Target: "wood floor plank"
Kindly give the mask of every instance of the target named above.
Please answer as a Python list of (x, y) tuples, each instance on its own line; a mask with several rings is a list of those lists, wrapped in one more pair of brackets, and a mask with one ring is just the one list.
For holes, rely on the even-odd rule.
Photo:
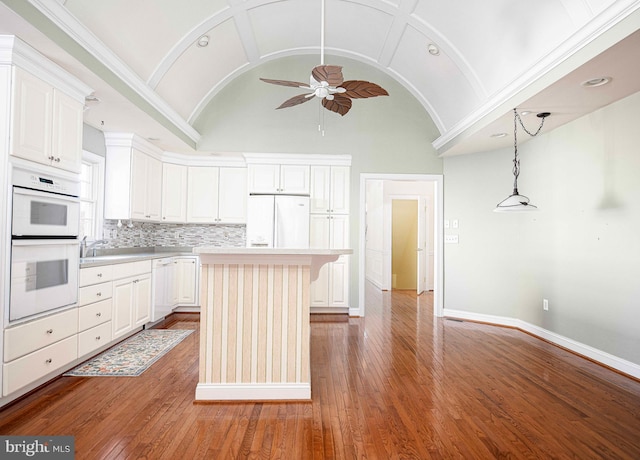
[(433, 317), (431, 293), (418, 296), (408, 291), (383, 292), (367, 287), (367, 318), (315, 318), (311, 325), (312, 402), (193, 403), (198, 376), (199, 321), (197, 315), (176, 314), (158, 326), (196, 331), (139, 377), (62, 377), (0, 411), (0, 435), (74, 435), (77, 459), (245, 459), (376, 459), (595, 458), (640, 459), (640, 383), (515, 329)]

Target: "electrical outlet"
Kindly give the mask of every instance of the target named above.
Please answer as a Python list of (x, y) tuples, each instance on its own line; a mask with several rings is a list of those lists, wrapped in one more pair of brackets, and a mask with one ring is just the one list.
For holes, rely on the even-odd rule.
[(458, 244), (459, 242), (459, 236), (457, 235), (452, 234), (448, 234), (444, 236), (444, 240), (446, 244)]
[(548, 299), (543, 299), (543, 309), (544, 311), (548, 311), (549, 307), (549, 304)]

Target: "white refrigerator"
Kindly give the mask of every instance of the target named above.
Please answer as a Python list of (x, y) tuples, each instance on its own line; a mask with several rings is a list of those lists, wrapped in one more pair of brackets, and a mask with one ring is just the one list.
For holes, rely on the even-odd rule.
[(247, 208), (246, 243), (248, 247), (281, 248), (309, 248), (309, 196), (293, 195), (252, 194), (248, 197)]

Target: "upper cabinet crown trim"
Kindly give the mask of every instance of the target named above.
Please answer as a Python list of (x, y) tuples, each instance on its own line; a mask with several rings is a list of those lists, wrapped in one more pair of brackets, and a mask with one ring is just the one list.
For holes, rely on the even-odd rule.
[(291, 164), (318, 165), (351, 166), (351, 155), (345, 154), (310, 154), (266, 153), (243, 153), (247, 164), (280, 164), (278, 165)]
[(161, 161), (162, 159), (163, 151), (143, 138), (133, 133), (104, 132), (105, 144), (108, 147), (127, 147), (134, 148)]
[(85, 97), (92, 93), (93, 89), (59, 66), (51, 61), (21, 40), (15, 36), (9, 35), (0, 35), (0, 65), (15, 65), (37, 76), (42, 80), (76, 100), (84, 103)]

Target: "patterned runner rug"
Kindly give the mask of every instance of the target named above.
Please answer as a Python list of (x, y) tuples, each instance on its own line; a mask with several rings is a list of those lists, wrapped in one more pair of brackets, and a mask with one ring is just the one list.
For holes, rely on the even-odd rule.
[(88, 361), (67, 372), (63, 376), (123, 376), (127, 377), (138, 376), (194, 331), (189, 330), (149, 329), (142, 331), (119, 344), (107, 350)]

